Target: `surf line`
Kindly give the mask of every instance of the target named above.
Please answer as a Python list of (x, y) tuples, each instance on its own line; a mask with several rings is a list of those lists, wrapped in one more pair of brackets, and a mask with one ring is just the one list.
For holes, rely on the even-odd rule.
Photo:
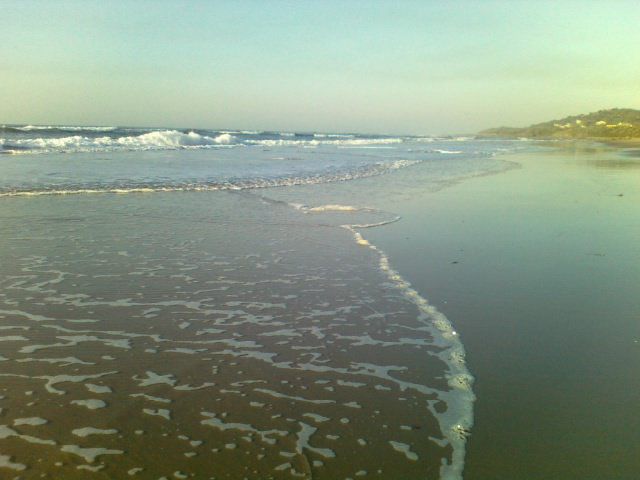
[[(447, 317), (423, 297), (391, 266), (389, 258), (383, 250), (366, 240), (359, 230), (387, 225), (400, 221), (401, 217), (396, 215), (391, 219), (371, 224), (344, 224), (339, 226), (352, 233), (355, 242), (360, 246), (371, 249), (377, 255), (380, 269), (388, 279), (391, 285), (396, 289), (410, 302), (415, 305), (420, 313), (418, 319), (434, 339), (434, 344), (442, 349), (436, 356), (448, 366), (447, 381), (450, 389), (446, 391), (438, 391), (438, 397), (448, 406), (445, 412), (437, 412), (431, 402), (429, 409), (436, 419), (445, 438), (441, 445), (449, 444), (452, 448), (451, 464), (443, 460), (440, 470), (441, 480), (462, 480), (467, 438), (473, 425), (473, 406), (475, 398), (472, 388), (474, 379), (466, 366), (464, 345)], [(305, 213), (333, 211), (341, 212), (376, 211), (384, 214), (376, 209), (339, 205), (325, 205), (317, 207), (309, 207), (305, 205), (291, 205)]]

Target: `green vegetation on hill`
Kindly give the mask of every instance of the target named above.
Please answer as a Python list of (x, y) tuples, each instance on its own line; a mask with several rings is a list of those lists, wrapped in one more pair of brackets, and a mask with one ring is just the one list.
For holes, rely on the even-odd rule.
[(479, 136), (492, 137), (521, 138), (519, 137), (536, 138), (579, 139), (583, 138), (606, 139), (640, 138), (640, 110), (615, 108), (581, 115), (570, 116), (559, 120), (554, 120), (529, 126), (524, 128), (502, 127), (485, 130), (479, 133)]

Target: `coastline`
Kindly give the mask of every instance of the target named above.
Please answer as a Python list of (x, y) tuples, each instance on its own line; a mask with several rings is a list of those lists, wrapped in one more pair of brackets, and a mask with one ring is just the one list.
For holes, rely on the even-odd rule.
[[(398, 220), (385, 206), (427, 190), (436, 191), (468, 178), (482, 176), (514, 166), (494, 158), (493, 153), (526, 148), (522, 142), (481, 143), (468, 139), (362, 139), (317, 140), (315, 134), (292, 145), (259, 135), (239, 141), (277, 147), (215, 150), (214, 163), (208, 147), (107, 153), (108, 163), (96, 151), (34, 155), (7, 164), (0, 211), (6, 225), (2, 263), (6, 272), (0, 316), (20, 335), (7, 335), (3, 343), (4, 377), (15, 383), (3, 404), (6, 427), (13, 424), (4, 454), (18, 468), (50, 471), (71, 453), (77, 455), (57, 473), (71, 479), (81, 470), (96, 469), (114, 477), (143, 467), (146, 475), (165, 475), (177, 471), (211, 475), (338, 478), (358, 476), (461, 479), (474, 396), (462, 346), (448, 319), (405, 281), (383, 251), (366, 243), (359, 232)], [(38, 437), (54, 447), (44, 463), (36, 464), (37, 448), (28, 452), (19, 447), (25, 421), (38, 422)], [(23, 391), (45, 396), (67, 394), (54, 412), (45, 411), (36, 403), (20, 406)], [(79, 425), (68, 414), (79, 406), (98, 410)], [(121, 455), (117, 462), (81, 455), (92, 448), (101, 455)], [(142, 452), (172, 448), (173, 454), (159, 458)], [(181, 450), (182, 437), (194, 439), (196, 450)], [(88, 429), (106, 436), (77, 441)], [(397, 148), (379, 147), (380, 143), (407, 143)], [(45, 365), (34, 376), (33, 361)], [(31, 180), (28, 173), (35, 168), (42, 174)], [(83, 387), (100, 397), (87, 399)], [(217, 467), (204, 460), (213, 453)]]
[[(448, 155), (393, 171), (393, 176), (366, 176), (355, 181), (298, 185), (260, 190), (77, 195), (13, 196), (1, 204), (8, 225), (6, 270), (25, 280), (7, 280), (9, 308), (0, 312), (21, 335), (8, 336), (2, 347), (17, 389), (41, 390), (41, 379), (55, 379), (66, 365), (46, 367), (45, 376), (34, 376), (21, 362), (63, 361), (45, 356), (50, 348), (67, 348), (79, 370), (118, 387), (106, 399), (108, 425), (96, 419), (94, 425), (121, 428), (128, 436), (123, 444), (113, 436), (100, 445), (119, 452), (135, 436), (114, 420), (129, 408), (122, 394), (169, 403), (172, 408), (146, 409), (136, 425), (150, 431), (145, 444), (164, 443), (151, 417), (182, 418), (170, 428), (188, 428), (192, 437), (235, 445), (243, 431), (256, 433), (268, 447), (274, 434), (288, 444), (291, 474), (308, 474), (310, 466), (328, 478), (380, 466), (377, 476), (394, 472), (410, 478), (461, 478), (464, 466), (464, 479), (537, 478), (561, 473), (563, 479), (603, 478), (605, 464), (588, 463), (600, 453), (586, 439), (611, 431), (605, 450), (617, 456), (633, 435), (616, 416), (633, 415), (636, 375), (634, 370), (637, 306), (633, 290), (640, 281), (636, 235), (638, 163), (609, 147), (583, 143), (553, 149), (533, 147), (528, 153), (481, 156), (471, 160), (450, 149)], [(270, 422), (228, 395), (257, 398), (269, 390), (269, 409), (288, 412), (287, 423), (275, 415)], [(52, 413), (51, 426), (41, 430), (72, 447), (74, 437), (60, 430), (67, 406)], [(165, 375), (168, 383), (149, 396), (137, 390), (155, 379), (142, 380), (149, 371)], [(636, 460), (624, 458), (615, 478), (630, 479)], [(11, 445), (10, 456), (19, 465), (34, 465), (34, 459)], [(187, 470), (204, 468), (204, 463), (183, 463), (179, 456), (166, 461)], [(140, 365), (133, 382), (121, 373), (132, 360)], [(21, 345), (53, 336), (65, 341), (55, 344)], [(15, 398), (5, 401), (10, 418), (21, 408)], [(359, 466), (345, 464), (338, 452), (349, 455), (357, 453)], [(384, 432), (364, 420), (386, 417)], [(215, 388), (203, 366), (216, 363)], [(567, 405), (576, 410), (547, 418), (549, 412)], [(197, 403), (205, 420), (186, 414)], [(169, 372), (162, 358), (175, 359), (177, 371)], [(39, 407), (30, 407), (32, 418), (48, 417)], [(117, 310), (136, 321), (112, 320)], [(92, 350), (82, 346), (96, 338), (102, 344)], [(245, 371), (253, 373), (245, 383), (234, 378)], [(58, 395), (60, 389), (47, 382), (45, 391)], [(347, 443), (360, 431), (355, 450)], [(97, 465), (115, 474), (115, 464)], [(198, 385), (206, 392), (185, 394)], [(597, 429), (583, 418), (599, 419)], [(296, 327), (281, 331), (282, 320)], [(209, 404), (215, 390), (219, 406)], [(144, 302), (128, 297), (135, 290)], [(274, 382), (266, 389), (251, 384)], [(116, 285), (110, 277), (128, 279)], [(106, 372), (105, 358), (115, 369)], [(601, 410), (588, 403), (595, 397)]]
[[(633, 187), (640, 177), (637, 163), (626, 161), (621, 150), (578, 148), (505, 156), (503, 160), (516, 161), (522, 166), (496, 175), (470, 179), (437, 192), (428, 192), (388, 207), (403, 217), (403, 222), (366, 231), (365, 238), (386, 252), (392, 264), (415, 289), (452, 320), (466, 348), (469, 368), (475, 377), (476, 412), (465, 469), (465, 479), (560, 477), (564, 479), (605, 478), (613, 472), (616, 479), (633, 479), (640, 465), (627, 451), (633, 429), (620, 422), (620, 417), (630, 418), (639, 396), (628, 391), (639, 381), (632, 366), (637, 350), (638, 329), (630, 319), (639, 311), (632, 290), (640, 281), (640, 254), (632, 239), (637, 232), (632, 219), (639, 217), (632, 207), (638, 199)], [(604, 450), (621, 458), (615, 467), (596, 459)], [(586, 439), (601, 436), (607, 430), (607, 441), (596, 447)], [(564, 415), (549, 415), (549, 409), (561, 409)], [(611, 326), (603, 327), (600, 318), (610, 318)], [(599, 341), (607, 345), (588, 354)], [(565, 412), (563, 405), (573, 405), (574, 412)], [(597, 398), (600, 403), (595, 406), (590, 398)]]
[(360, 232), (361, 229), (387, 225), (393, 222), (388, 222), (383, 224), (367, 225), (342, 225), (352, 233), (357, 244), (369, 248), (379, 256), (379, 269), (387, 275), (389, 280), (402, 294), (406, 299), (417, 307), (420, 314), (418, 319), (429, 332), (440, 351), (436, 355), (448, 367), (446, 378), (450, 391), (439, 391), (440, 400), (444, 400), (448, 407), (446, 411), (440, 412), (430, 408), (432, 414), (437, 418), (443, 435), (453, 450), (450, 464), (442, 463), (440, 470), (440, 480), (455, 480), (462, 479), (465, 461), (466, 442), (473, 425), (473, 404), (476, 399), (472, 389), (473, 378), (466, 365), (466, 353), (457, 333), (450, 321), (414, 289), (390, 264), (388, 256), (376, 246), (365, 240)]

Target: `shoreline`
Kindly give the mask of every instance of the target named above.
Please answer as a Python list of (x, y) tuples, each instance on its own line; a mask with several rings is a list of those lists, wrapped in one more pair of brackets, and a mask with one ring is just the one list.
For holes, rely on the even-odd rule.
[(447, 382), (451, 390), (447, 392), (439, 392), (440, 398), (447, 399), (446, 403), (453, 411), (439, 412), (431, 408), (431, 414), (438, 419), (443, 434), (453, 449), (451, 465), (441, 464), (440, 475), (441, 480), (454, 480), (461, 479), (464, 470), (466, 442), (473, 426), (473, 405), (476, 399), (472, 387), (474, 379), (467, 367), (465, 359), (465, 351), (457, 333), (449, 319), (434, 307), (411, 286), (390, 264), (388, 256), (381, 249), (364, 239), (358, 230), (365, 228), (385, 226), (395, 222), (395, 220), (376, 225), (342, 225), (352, 233), (357, 244), (370, 249), (379, 256), (379, 269), (386, 274), (390, 281), (402, 294), (407, 300), (415, 305), (421, 314), (421, 321), (433, 336), (436, 345), (443, 349), (437, 355), (448, 367)]
[[(3, 329), (20, 333), (1, 338), (7, 390), (3, 404), (4, 428), (10, 438), (3, 443), (3, 456), (30, 475), (53, 472), (65, 478), (84, 478), (80, 469), (97, 468), (102, 474), (118, 479), (132, 469), (157, 478), (177, 472), (202, 477), (345, 478), (368, 472), (371, 477), (436, 478), (458, 478), (460, 452), (447, 442), (452, 433), (445, 431), (449, 366), (416, 300), (401, 290), (404, 285), (380, 268), (380, 253), (360, 247), (335, 218), (319, 212), (307, 215), (292, 206), (234, 192), (210, 192), (206, 194), (105, 195), (15, 198), (0, 205), (10, 240), (2, 253), (6, 277), (1, 288), (10, 306), (0, 307)], [(25, 449), (23, 439), (31, 433), (47, 445)], [(317, 255), (317, 250), (329, 248), (331, 256)], [(24, 394), (35, 399), (25, 406)]]
[[(583, 271), (596, 268), (606, 272), (606, 278), (632, 274), (640, 281), (638, 261), (625, 266), (621, 259), (609, 260), (606, 250), (617, 244), (632, 259), (636, 249), (625, 226), (634, 199), (628, 197), (639, 170), (622, 157), (623, 151), (571, 150), (557, 149), (543, 152), (508, 155), (504, 159), (519, 162), (523, 168), (461, 182), (434, 193), (428, 193), (388, 208), (403, 216), (403, 222), (367, 232), (367, 239), (384, 250), (397, 270), (425, 297), (452, 320), (466, 348), (469, 368), (475, 377), (476, 415), (467, 448), (465, 479), (504, 478), (532, 478), (561, 474), (565, 479), (603, 478), (603, 465), (592, 460), (596, 453), (580, 439), (595, 435), (592, 427), (567, 416), (578, 425), (550, 425), (542, 416), (543, 395), (558, 397), (551, 405), (557, 407), (570, 401), (593, 417), (610, 423), (610, 430), (620, 436), (619, 442), (609, 441), (610, 448), (624, 443), (621, 426), (603, 411), (590, 411), (584, 397), (574, 397), (565, 387), (553, 391), (548, 380), (596, 359), (583, 358), (584, 345), (598, 338), (619, 338), (619, 334), (604, 335), (593, 325), (605, 293), (618, 299), (615, 308), (623, 319), (633, 307), (632, 297), (615, 290), (616, 282), (597, 287)], [(560, 435), (574, 437), (567, 457), (551, 455), (546, 466), (533, 461), (532, 454)], [(573, 338), (569, 352), (559, 344), (557, 320), (547, 333), (536, 325), (541, 314), (545, 324), (560, 313), (565, 337)], [(616, 478), (630, 479), (637, 462), (628, 457), (616, 468)], [(622, 352), (610, 350), (595, 356), (604, 363), (617, 362)], [(594, 380), (584, 380), (596, 398), (605, 395)], [(513, 415), (523, 430), (519, 434), (505, 421)], [(562, 365), (560, 358), (571, 359), (561, 368), (539, 355), (543, 353)], [(608, 391), (623, 393), (629, 385), (617, 384)], [(625, 323), (619, 329), (633, 338), (631, 326)], [(609, 229), (619, 222), (618, 240)], [(575, 307), (573, 298), (594, 310)], [(506, 459), (500, 452), (508, 448), (514, 455)], [(586, 320), (590, 328), (576, 338)], [(556, 452), (569, 448), (569, 444), (561, 442)], [(593, 232), (589, 238), (580, 233), (585, 228)], [(610, 219), (605, 213), (609, 208), (616, 215)], [(577, 247), (585, 250), (578, 256), (574, 252)], [(601, 236), (601, 245), (591, 245)], [(623, 355), (632, 354), (627, 345)], [(546, 230), (557, 232), (559, 240)]]
[[(49, 255), (47, 231), (59, 236), (54, 252), (69, 260), (74, 250), (61, 238), (70, 234), (85, 257), (78, 265), (94, 273), (90, 245), (105, 244), (98, 256), (112, 255), (95, 279), (101, 285), (95, 292), (113, 292), (117, 295), (106, 300), (93, 300), (98, 312), (94, 319), (91, 302), (71, 295), (85, 290), (83, 275), (61, 273), (31, 286), (27, 283), (9, 297), (22, 304), (20, 289), (37, 296), (47, 288), (61, 310), (46, 321), (72, 322), (54, 332), (76, 332), (75, 321), (94, 323), (81, 331), (110, 335), (131, 329), (122, 340), (144, 359), (148, 351), (158, 350), (154, 355), (183, 355), (179, 364), (186, 368), (190, 358), (184, 355), (230, 355), (255, 374), (240, 392), (251, 397), (255, 380), (273, 367), (277, 378), (288, 379), (266, 390), (276, 392), (273, 404), (285, 409), (285, 400), (315, 405), (312, 417), (309, 410), (289, 409), (289, 415), (302, 414), (295, 424), (277, 426), (283, 437), (296, 443), (298, 472), (308, 471), (302, 449), (329, 454), (337, 439), (323, 440), (320, 428), (310, 448), (304, 440), (311, 431), (305, 417), (317, 419), (335, 417), (328, 425), (336, 431), (361, 424), (368, 451), (361, 453), (373, 466), (390, 449), (384, 471), (411, 473), (408, 478), (425, 469), (425, 460), (442, 457), (443, 464), (427, 466), (425, 476), (460, 479), (527, 478), (562, 472), (563, 478), (587, 478), (599, 465), (572, 472), (567, 464), (587, 464), (597, 453), (584, 441), (598, 433), (574, 414), (565, 412), (566, 424), (545, 418), (550, 409), (571, 405), (586, 417), (597, 418), (620, 438), (610, 450), (629, 440), (630, 433), (600, 411), (592, 412), (582, 398), (597, 398), (604, 406), (613, 391), (616, 396), (633, 395), (627, 388), (636, 378), (601, 386), (584, 376), (596, 369), (618, 373), (611, 360), (633, 367), (634, 348), (621, 348), (619, 342), (633, 338), (633, 285), (640, 283), (640, 267), (627, 259), (640, 257), (636, 245), (627, 239), (638, 195), (633, 187), (638, 164), (621, 156), (621, 150), (586, 146), (528, 151), (469, 161), (452, 156), (393, 172), (393, 177), (367, 177), (354, 182), (176, 195), (159, 191), (156, 195), (61, 195), (53, 202), (44, 197), (19, 197), (4, 206), (8, 222), (22, 218), (40, 219), (29, 232), (31, 245), (9, 244), (20, 253), (30, 274), (38, 274), (37, 257), (24, 257), (41, 249)], [(292, 300), (292, 313), (304, 312), (306, 303), (293, 297), (306, 296), (314, 307), (309, 318), (316, 325), (286, 332), (255, 323), (265, 313), (281, 317), (277, 302), (262, 307), (255, 301), (269, 291), (257, 291), (240, 324), (255, 324), (241, 343), (231, 338), (215, 339), (222, 330), (198, 330), (212, 339), (189, 338), (189, 324), (215, 319), (217, 309), (193, 282), (208, 283), (218, 276), (240, 275), (225, 288), (251, 280), (245, 275), (265, 267), (285, 281), (295, 265), (308, 287), (277, 283), (280, 299)], [(223, 432), (245, 422), (257, 431), (264, 420), (232, 402), (223, 401), (230, 418), (217, 417), (210, 405), (203, 412), (213, 416), (199, 423)], [(130, 268), (144, 283), (159, 281), (146, 302), (133, 301), (107, 279)], [(215, 253), (238, 254), (225, 268), (215, 257), (200, 260), (212, 264), (209, 272), (182, 273), (199, 256), (198, 236), (209, 239)], [(369, 402), (385, 397), (383, 410), (398, 430), (376, 433), (365, 420)], [(111, 308), (127, 308), (138, 321), (131, 323), (103, 324)], [(328, 322), (323, 313), (332, 302), (344, 301), (345, 320)], [(184, 393), (166, 387), (161, 393), (180, 417)], [(248, 240), (249, 252), (215, 227), (219, 221)], [(173, 265), (178, 279), (166, 284), (154, 273), (156, 266)], [(168, 284), (179, 288), (174, 294), (181, 298), (192, 291), (198, 301), (163, 301)], [(146, 325), (148, 314), (164, 341), (179, 344), (153, 344), (160, 336), (133, 331)], [(11, 307), (14, 312), (51, 316), (39, 306), (47, 302)], [(545, 466), (531, 461), (558, 438), (570, 438), (546, 454)], [(355, 412), (326, 406), (338, 394), (348, 409), (364, 407), (359, 416)], [(107, 222), (78, 214), (88, 207), (112, 218)], [(383, 382), (351, 391), (357, 384), (341, 377), (355, 375), (366, 382)], [(129, 381), (119, 375), (104, 379), (122, 390)], [(321, 467), (328, 476), (345, 468), (328, 461)], [(163, 373), (157, 360), (145, 359), (144, 369)], [(33, 333), (16, 324), (26, 341), (43, 327), (32, 325)], [(78, 352), (81, 359), (90, 353), (74, 344), (58, 345)], [(612, 331), (597, 327), (601, 318), (617, 323)], [(605, 339), (613, 350), (592, 351), (594, 345)], [(316, 290), (317, 272), (323, 272), (326, 288)], [(304, 378), (299, 387), (309, 391), (281, 395)], [(35, 381), (18, 369), (13, 376), (26, 383)], [(335, 381), (336, 394), (327, 394), (326, 380)], [(145, 411), (148, 416), (174, 415), (157, 409)], [(202, 371), (186, 387), (206, 381)], [(280, 244), (279, 257), (270, 258), (271, 247)], [(197, 315), (181, 325), (172, 325), (180, 317)], [(317, 343), (321, 333), (331, 340), (323, 347)], [(616, 478), (631, 479), (619, 466)], [(11, 238), (27, 227), (18, 222)], [(135, 229), (113, 227), (135, 221)], [(19, 449), (10, 451), (15, 461), (21, 461)], [(318, 249), (332, 251), (331, 258), (318, 254)], [(350, 422), (334, 421), (353, 412)], [(227, 342), (227, 350), (207, 346)], [(260, 235), (272, 235), (269, 243), (259, 241)], [(318, 303), (324, 290), (330, 303)], [(20, 264), (6, 263), (20, 275)], [(508, 459), (502, 454), (508, 448), (514, 452)], [(446, 167), (449, 176), (437, 174)], [(9, 413), (18, 407), (12, 400)]]

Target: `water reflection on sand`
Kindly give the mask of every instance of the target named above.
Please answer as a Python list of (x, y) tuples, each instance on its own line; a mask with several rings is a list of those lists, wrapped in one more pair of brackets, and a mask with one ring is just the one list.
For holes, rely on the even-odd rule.
[(438, 478), (441, 463), (451, 463), (452, 449), (437, 417), (449, 408), (442, 393), (466, 386), (450, 387), (448, 366), (437, 356), (444, 346), (435, 344), (430, 321), (379, 269), (376, 253), (353, 242), (351, 233), (328, 220), (243, 195), (215, 192), (205, 194), (99, 195), (49, 199), (12, 199), (2, 202), (0, 313), (1, 393), (0, 470), (34, 478), (42, 474), (51, 478), (312, 478)]

